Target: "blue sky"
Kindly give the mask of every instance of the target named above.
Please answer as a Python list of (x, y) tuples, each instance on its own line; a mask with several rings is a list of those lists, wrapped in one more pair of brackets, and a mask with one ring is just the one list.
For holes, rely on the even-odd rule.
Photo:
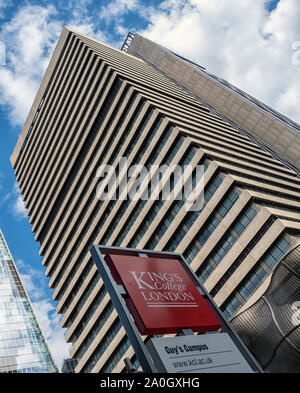
[(299, 105), (300, 99), (300, 67), (292, 64), (292, 45), (300, 40), (300, 0), (267, 1), (263, 0), (221, 0), (148, 0), (55, 0), (51, 1), (0, 0), (0, 40), (5, 46), (5, 64), (0, 65), (0, 225), (22, 276), (55, 358), (59, 366), (62, 358), (67, 356), (67, 348), (63, 340), (63, 331), (59, 327), (59, 318), (55, 313), (56, 304), (52, 300), (38, 252), (38, 248), (18, 192), (9, 159), (55, 45), (63, 26), (66, 25), (120, 49), (128, 31), (138, 32), (151, 39), (168, 47), (206, 67), (212, 72), (228, 80), (300, 123)]

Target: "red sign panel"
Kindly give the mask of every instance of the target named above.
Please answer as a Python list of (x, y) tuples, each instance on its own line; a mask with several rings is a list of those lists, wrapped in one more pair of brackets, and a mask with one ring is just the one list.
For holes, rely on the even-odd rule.
[(146, 258), (133, 256), (115, 255), (108, 255), (106, 260), (117, 283), (124, 286), (129, 296), (126, 300), (128, 306), (133, 316), (141, 334), (159, 334), (176, 333), (183, 328), (190, 328), (197, 332), (204, 332), (217, 330), (220, 326), (220, 322), (199, 292), (193, 281), (179, 261), (175, 259), (151, 258)]

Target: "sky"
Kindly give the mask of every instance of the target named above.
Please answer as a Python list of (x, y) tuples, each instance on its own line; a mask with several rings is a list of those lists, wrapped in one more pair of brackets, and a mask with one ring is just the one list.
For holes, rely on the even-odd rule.
[(50, 1), (20, 0), (0, 0), (0, 209), (0, 225), (30, 297), (56, 363), (60, 368), (63, 359), (68, 357), (68, 346), (64, 341), (64, 330), (59, 327), (60, 316), (55, 313), (56, 303), (51, 299), (52, 290), (48, 288), (48, 282), (38, 252), (39, 246), (35, 241), (9, 160), (63, 26), (67, 26), (119, 49), (129, 31), (138, 33), (204, 66), (209, 71), (227, 80), (300, 124), (300, 0), (164, 0), (54, 0)]

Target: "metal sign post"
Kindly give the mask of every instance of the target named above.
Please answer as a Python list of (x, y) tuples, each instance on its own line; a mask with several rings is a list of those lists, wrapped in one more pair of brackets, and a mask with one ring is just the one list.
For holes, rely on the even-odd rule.
[[(214, 314), (218, 318), (221, 327), (217, 333), (200, 335), (194, 335), (193, 331), (186, 325), (186, 329), (182, 329), (177, 333), (186, 337), (190, 337), (190, 340), (202, 342), (206, 337), (210, 343), (214, 334), (217, 340), (223, 340), (227, 353), (232, 352), (236, 358), (241, 357), (246, 365), (243, 370), (247, 372), (262, 372), (262, 370), (244, 344), (234, 331), (207, 291), (199, 282), (197, 277), (184, 258), (181, 254), (149, 250), (143, 250), (114, 247), (97, 245), (93, 245), (91, 249), (91, 254), (105, 285), (120, 319), (142, 368), (145, 373), (186, 372), (191, 370), (183, 371), (175, 371), (171, 368), (166, 366), (163, 361), (158, 361), (158, 358), (162, 359), (162, 355), (159, 346), (160, 338), (151, 339), (145, 344), (125, 301), (129, 295), (124, 285), (116, 282), (111, 270), (107, 263), (106, 256), (123, 255), (130, 257), (151, 258), (170, 260), (178, 260)], [(179, 337), (175, 337), (175, 338), (178, 342)], [(229, 340), (232, 344), (230, 348)], [(199, 360), (192, 359), (196, 361), (202, 362)], [(167, 362), (167, 356), (164, 361)], [(218, 333), (226, 333), (221, 335)]]

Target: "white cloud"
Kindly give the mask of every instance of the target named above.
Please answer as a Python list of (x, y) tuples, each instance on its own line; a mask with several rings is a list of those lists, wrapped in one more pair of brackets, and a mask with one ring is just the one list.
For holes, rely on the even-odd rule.
[(298, 105), (300, 98), (299, 80), (300, 66), (296, 67), (292, 62), (293, 53), (292, 44), (300, 39), (300, 33), (298, 28), (300, 16), (300, 4), (298, 0), (281, 0), (272, 14), (266, 11), (266, 0), (245, 0), (241, 2), (234, 0), (167, 0), (162, 2), (156, 8), (138, 0), (112, 0), (104, 6), (91, 0), (69, 0), (59, 5), (64, 5), (64, 14), (60, 14), (54, 6), (26, 6), (20, 9), (9, 23), (3, 24), (0, 39), (6, 43), (7, 66), (1, 68), (0, 83), (0, 104), (6, 107), (12, 125), (21, 126), (24, 122), (63, 25), (67, 25), (77, 31), (113, 45), (120, 46), (107, 26), (113, 23), (115, 33), (125, 37), (127, 30), (135, 30), (133, 21), (127, 26), (125, 17), (131, 12), (136, 12), (136, 25), (139, 17), (148, 20), (147, 28), (139, 32), (149, 38), (168, 47), (206, 67), (210, 71), (222, 77), (271, 106), (294, 119), (300, 121)]
[(7, 201), (8, 197), (13, 197), (14, 201), (12, 205), (12, 212), (16, 220), (19, 221), (27, 217), (27, 213), (24, 204), (23, 200), (18, 187), (17, 183), (15, 183), (14, 186), (13, 192), (9, 194), (5, 197)]
[(60, 328), (60, 316), (56, 312), (55, 307), (51, 304), (50, 300), (45, 299), (43, 300), (33, 302), (33, 307), (38, 320), (45, 337), (48, 343), (50, 351), (54, 358), (56, 364), (60, 371), (62, 364), (63, 360), (69, 357), (69, 350), (71, 345), (66, 343), (64, 336), (64, 329)]
[(291, 49), (293, 42), (300, 40), (299, 22), (300, 16), (300, 4), (298, 0), (281, 0), (276, 9), (270, 14), (266, 9), (265, 0), (245, 0), (241, 2), (234, 0), (187, 0), (183, 1), (171, 0), (165, 0), (158, 9), (152, 9), (149, 15), (150, 22), (147, 28), (139, 33), (146, 37), (167, 47), (207, 68), (207, 70), (227, 80), (274, 108), (299, 122), (300, 118), (299, 106), (300, 96), (300, 67), (295, 67), (292, 63), (292, 57), (293, 53)]
[(4, 174), (1, 171), (0, 173), (0, 207), (2, 207), (6, 202), (10, 200), (11, 196), (11, 192), (7, 191), (6, 187), (3, 185), (3, 181), (5, 178)]
[(7, 108), (12, 125), (22, 125), (28, 113), (41, 79), (44, 73), (55, 45), (57, 39), (62, 29), (62, 24), (51, 19), (56, 12), (53, 6), (44, 7), (34, 6), (28, 6), (21, 9), (9, 23), (3, 24), (0, 38), (4, 43), (6, 47), (6, 66), (1, 68), (0, 81), (0, 104)]
[(112, 21), (113, 20), (117, 20), (117, 19), (121, 14), (121, 16), (131, 11), (138, 11), (138, 7), (143, 7), (139, 2), (138, 0), (113, 0), (106, 5), (101, 7), (101, 10), (99, 14), (99, 18), (104, 21), (108, 23)]
[(102, 42), (108, 42), (111, 38), (104, 32), (100, 30), (97, 30), (92, 22), (89, 23), (84, 21), (79, 22), (75, 20), (71, 20), (68, 25), (68, 27), (82, 34), (93, 38), (98, 40)]
[[(165, 0), (159, 7), (155, 8), (137, 0), (113, 0), (104, 7), (99, 7), (96, 17), (89, 12), (90, 0), (61, 0), (68, 17), (63, 20), (54, 6), (27, 6), (20, 8), (10, 22), (2, 24), (0, 39), (6, 44), (6, 67), (1, 67), (0, 80), (0, 105), (6, 106), (11, 124), (19, 126), (23, 124), (63, 26), (67, 25), (80, 32), (106, 42), (112, 41), (111, 32), (105, 31), (96, 21), (97, 17), (105, 27), (113, 21), (117, 32), (125, 36), (126, 31), (125, 16), (130, 12), (135, 12), (148, 20), (148, 27), (139, 33), (189, 58), (206, 67), (210, 71), (224, 78), (278, 110), (300, 122), (299, 104), (300, 100), (300, 66), (292, 65), (292, 43), (300, 40), (299, 22), (300, 18), (300, 0), (280, 0), (276, 9), (271, 14), (266, 11), (265, 0), (221, 0)], [(59, 367), (63, 358), (68, 356), (63, 331), (60, 327), (59, 318), (52, 303), (46, 299), (43, 286), (37, 284), (42, 273), (25, 264), (22, 275), (26, 287), (33, 301), (33, 305), (39, 321), (48, 340), (50, 348)], [(27, 216), (21, 196), (15, 184), (14, 191), (5, 195), (5, 201), (9, 196), (12, 203), (12, 213), (19, 220)], [(0, 16), (4, 5), (9, 3), (0, 0)]]
[(46, 287), (47, 283), (46, 278), (42, 270), (33, 268), (30, 264), (27, 264), (22, 260), (19, 259), (15, 261), (22, 279), (24, 285), (29, 295), (31, 300), (39, 300), (47, 295), (47, 289)]
[(56, 309), (49, 299), (49, 289), (47, 289), (47, 285), (46, 278), (43, 273), (42, 270), (33, 268), (30, 264), (26, 263), (22, 260), (19, 259), (15, 262), (25, 288), (32, 303), (33, 309), (36, 315), (39, 324), (49, 346), (50, 351), (59, 369), (61, 369), (63, 359), (68, 358), (70, 345), (65, 342), (64, 334), (65, 330), (60, 327), (60, 316), (56, 313)]
[(8, 209), (13, 216), (17, 221), (19, 221), (27, 217), (27, 214), (22, 197), (19, 190), (17, 183), (15, 182), (12, 189), (8, 189), (8, 188), (3, 186), (3, 180), (5, 177), (0, 171), (0, 207), (1, 207), (6, 204), (7, 204)]
[(11, 21), (3, 24), (0, 36), (0, 42), (4, 43), (6, 48), (5, 55), (6, 65), (1, 67), (0, 80), (0, 103), (6, 110), (11, 124), (18, 127), (23, 125), (31, 106), (56, 44), (64, 25), (66, 25), (84, 34), (88, 35), (105, 42), (109, 41), (109, 35), (106, 34), (93, 23), (93, 17), (89, 14), (87, 6), (92, 2), (88, 0), (83, 1), (71, 0), (64, 6), (64, 10), (69, 14), (67, 20), (62, 20), (62, 15), (60, 15), (55, 7), (51, 4), (46, 7), (38, 6), (25, 6), (19, 9)]
[(91, 0), (70, 0), (63, 6), (70, 11), (70, 16), (68, 21), (67, 26), (83, 34), (99, 40), (106, 43), (109, 39), (109, 35), (105, 32), (100, 29), (98, 25), (95, 24), (94, 19), (94, 14), (91, 12), (89, 7), (93, 1)]
[(5, 8), (6, 8), (12, 4), (12, 1), (10, 0), (0, 0), (0, 18), (4, 18), (5, 16), (5, 11), (4, 13)]

